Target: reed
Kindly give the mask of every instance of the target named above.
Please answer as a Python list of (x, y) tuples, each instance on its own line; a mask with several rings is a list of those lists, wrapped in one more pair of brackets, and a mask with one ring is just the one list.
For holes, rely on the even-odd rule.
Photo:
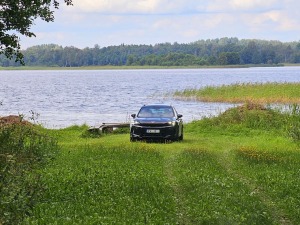
[(295, 103), (300, 103), (300, 83), (243, 83), (239, 84), (217, 86), (208, 86), (201, 89), (188, 89), (181, 91), (176, 91), (173, 96), (176, 98), (189, 100), (190, 99), (207, 102), (219, 102), (242, 103), (248, 102), (265, 103), (263, 104), (272, 103), (286, 103), (290, 104)]

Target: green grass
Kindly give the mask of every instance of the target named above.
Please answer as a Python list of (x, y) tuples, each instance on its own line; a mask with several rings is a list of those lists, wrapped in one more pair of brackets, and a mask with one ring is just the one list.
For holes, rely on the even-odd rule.
[(49, 224), (97, 224), (104, 223), (108, 224), (123, 223), (129, 224), (140, 223), (153, 223), (170, 221), (174, 221), (174, 211), (172, 205), (172, 195), (169, 191), (170, 187), (164, 182), (165, 178), (163, 173), (162, 164), (163, 159), (159, 153), (148, 146), (142, 148), (128, 146), (124, 148), (120, 145), (112, 148), (101, 145), (94, 147), (86, 145), (78, 148), (70, 152), (64, 153), (58, 161), (50, 166), (44, 174), (45, 191), (41, 197), (41, 202), (36, 205), (36, 209), (33, 217), (29, 218), (30, 223), (39, 223), (41, 218)]
[(243, 103), (247, 102), (268, 103), (300, 103), (300, 83), (268, 83), (264, 84), (258, 83), (254, 84), (248, 83), (239, 84), (216, 86), (208, 86), (201, 89), (187, 89), (182, 91), (178, 91), (174, 93), (174, 97), (182, 99), (195, 99), (200, 101), (215, 102), (220, 102)]
[(60, 153), (44, 167), (35, 171), (40, 178), (39, 183), (42, 188), (38, 189), (30, 209), (23, 217), (23, 224), (296, 224), (300, 223), (300, 188), (299, 184), (300, 170), (300, 140), (298, 134), (300, 126), (300, 117), (299, 108), (295, 104), (291, 114), (281, 113), (258, 105), (244, 106), (231, 109), (216, 117), (206, 118), (186, 124), (184, 142), (160, 143), (129, 142), (129, 134), (102, 135), (97, 137), (86, 135), (87, 126), (75, 126), (59, 130), (47, 130), (48, 134), (57, 138), (60, 148)]

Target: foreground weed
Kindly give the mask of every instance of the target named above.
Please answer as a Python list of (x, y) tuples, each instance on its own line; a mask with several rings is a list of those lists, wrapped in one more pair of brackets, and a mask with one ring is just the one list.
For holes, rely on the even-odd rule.
[(156, 151), (144, 143), (133, 145), (123, 144), (116, 147), (98, 146), (91, 146), (81, 147), (71, 152), (65, 152), (59, 160), (49, 168), (45, 169), (43, 182), (47, 188), (40, 200), (40, 202), (34, 209), (33, 216), (28, 218), (26, 223), (33, 224), (37, 224), (47, 220), (48, 223), (69, 224), (138, 224), (164, 224), (169, 223), (174, 224), (175, 213), (174, 204), (169, 187), (165, 181), (163, 171), (163, 157)]
[(186, 212), (190, 222), (190, 224), (273, 224), (273, 221), (268, 210), (257, 197), (250, 195), (250, 190), (232, 176), (225, 171), (213, 154), (206, 150), (200, 149), (186, 149), (178, 160), (178, 169), (176, 172), (176, 176), (180, 184), (185, 197), (183, 200), (186, 207)]
[(264, 151), (258, 151), (255, 147), (243, 146), (236, 151), (236, 154), (240, 157), (248, 161), (248, 162), (259, 163), (280, 163), (285, 161), (285, 159), (284, 158), (279, 156), (274, 153), (272, 153)]
[(39, 182), (40, 176), (35, 170), (57, 154), (58, 146), (56, 140), (44, 134), (36, 127), (29, 124), (20, 122), (15, 124), (5, 124), (0, 127), (0, 211), (0, 224), (19, 224), (26, 215), (30, 214), (32, 208), (35, 204), (35, 200), (40, 190), (43, 188)]
[(299, 167), (300, 159), (299, 149), (292, 150), (284, 149), (271, 150), (259, 149), (256, 147), (244, 146), (236, 150), (237, 163), (237, 167), (239, 167), (241, 172), (255, 183), (256, 188), (253, 192), (253, 194), (257, 195), (266, 202), (273, 207), (274, 214), (278, 217), (282, 223), (291, 223), (297, 224), (300, 220), (300, 192), (299, 183), (300, 171)]

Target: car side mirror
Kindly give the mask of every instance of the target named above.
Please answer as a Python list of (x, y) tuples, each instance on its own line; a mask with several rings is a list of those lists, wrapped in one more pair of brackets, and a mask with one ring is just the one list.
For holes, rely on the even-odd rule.
[(131, 117), (134, 118), (136, 117), (136, 114), (131, 114)]
[(178, 114), (177, 117), (178, 118), (182, 118), (184, 116), (182, 114)]

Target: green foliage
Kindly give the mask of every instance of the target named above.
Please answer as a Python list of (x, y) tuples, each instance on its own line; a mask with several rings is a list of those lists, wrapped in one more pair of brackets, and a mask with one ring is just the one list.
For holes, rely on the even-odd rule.
[(233, 65), (240, 64), (240, 57), (239, 53), (235, 52), (223, 52), (219, 54), (219, 58), (218, 60), (220, 65)]
[(300, 145), (300, 106), (297, 104), (290, 105), (288, 110), (283, 112), (269, 108), (264, 107), (263, 105), (251, 103), (247, 103), (241, 106), (232, 108), (226, 111), (217, 117), (209, 118), (204, 118), (201, 120), (192, 122), (186, 126), (189, 131), (196, 132), (208, 132), (217, 131), (217, 132), (229, 135), (236, 135), (240, 134), (251, 135), (255, 131), (262, 132), (262, 131), (274, 134), (279, 135), (287, 136)]
[[(201, 40), (187, 44), (172, 43), (163, 43), (152, 45), (127, 45), (111, 46), (100, 48), (99, 44), (91, 48), (80, 49), (75, 47), (64, 47), (52, 44), (34, 46), (22, 51), (25, 64), (29, 66), (51, 66), (68, 67), (97, 66), (112, 65), (119, 66), (123, 65), (132, 66), (190, 66), (216, 65), (261, 64), (295, 63), (299, 63), (300, 48), (298, 48), (299, 42), (290, 42), (284, 43), (277, 41), (251, 40), (239, 40), (236, 38), (226, 38)], [(9, 60), (2, 56), (0, 59), (0, 65), (5, 66), (18, 66), (19, 64)]]
[[(53, 12), (50, 6), (53, 5), (57, 10), (60, 3), (56, 0), (48, 0), (44, 1), (36, 0), (29, 1), (9, 0), (2, 0), (0, 4), (0, 54), (5, 54), (6, 57), (10, 59), (15, 57), (15, 61), (23, 62), (23, 56), (20, 50), (21, 47), (19, 41), (19, 37), (10, 31), (16, 31), (22, 35), (29, 37), (36, 36), (30, 29), (33, 24), (35, 19), (39, 18), (47, 22), (54, 21)], [(72, 0), (65, 0), (64, 2), (68, 5), (72, 5)]]
[(166, 66), (191, 66), (208, 65), (208, 62), (204, 59), (201, 58), (194, 55), (181, 53), (169, 53), (165, 55), (159, 55), (157, 56), (152, 54), (148, 56), (145, 56), (141, 58), (133, 57), (134, 56), (129, 57), (129, 60), (128, 60), (126, 65), (130, 66), (133, 65), (141, 65), (139, 66), (145, 65)]
[(23, 220), (24, 216), (30, 214), (31, 210), (35, 203), (35, 199), (40, 191), (43, 187), (39, 181), (40, 177), (39, 173), (35, 171), (39, 166), (45, 164), (48, 160), (53, 158), (56, 154), (58, 149), (57, 142), (53, 139), (39, 131), (39, 128), (29, 124), (20, 122), (14, 124), (0, 125), (0, 208), (0, 224), (18, 224)]
[(86, 129), (86, 131), (85, 129), (81, 135), (81, 137), (86, 138), (98, 138), (102, 136), (103, 135), (101, 131), (98, 129), (94, 129), (90, 130)]

